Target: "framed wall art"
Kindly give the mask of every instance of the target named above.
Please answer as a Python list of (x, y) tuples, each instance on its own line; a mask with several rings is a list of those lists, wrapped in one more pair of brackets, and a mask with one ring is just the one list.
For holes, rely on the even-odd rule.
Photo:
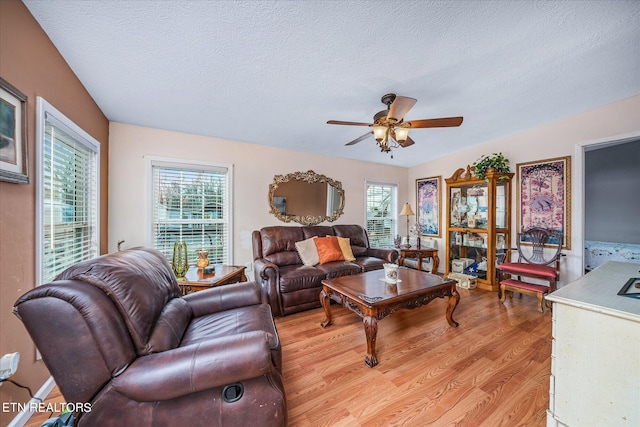
[(417, 199), (416, 204), (417, 208), (416, 219), (421, 235), (436, 237), (441, 237), (441, 231), (440, 221), (441, 215), (441, 193), (440, 188), (441, 176), (436, 177), (422, 178), (416, 180)]
[(26, 128), (27, 97), (5, 80), (0, 77), (0, 180), (16, 183), (28, 183), (27, 135)]
[(563, 249), (570, 249), (571, 235), (570, 217), (571, 213), (570, 156), (551, 159), (517, 164), (517, 230), (521, 231), (534, 227), (540, 227), (562, 233), (563, 237)]

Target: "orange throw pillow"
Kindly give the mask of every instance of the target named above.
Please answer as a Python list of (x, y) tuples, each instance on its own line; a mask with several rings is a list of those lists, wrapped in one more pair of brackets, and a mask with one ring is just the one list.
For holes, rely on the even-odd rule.
[(333, 261), (344, 261), (344, 256), (339, 244), (338, 239), (334, 236), (330, 236), (328, 237), (319, 237), (314, 240), (317, 248), (320, 261), (320, 264), (324, 264)]

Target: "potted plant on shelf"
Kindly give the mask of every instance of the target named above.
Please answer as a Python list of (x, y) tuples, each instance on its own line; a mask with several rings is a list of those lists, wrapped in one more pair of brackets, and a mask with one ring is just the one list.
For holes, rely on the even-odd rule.
[[(498, 173), (509, 173), (510, 171), (509, 160), (501, 153), (494, 153), (490, 155), (482, 155), (480, 159), (473, 163), (474, 173), (477, 177), (488, 182), (488, 179), (486, 175), (488, 171), (492, 170)], [(504, 177), (500, 177), (499, 182), (507, 178)]]

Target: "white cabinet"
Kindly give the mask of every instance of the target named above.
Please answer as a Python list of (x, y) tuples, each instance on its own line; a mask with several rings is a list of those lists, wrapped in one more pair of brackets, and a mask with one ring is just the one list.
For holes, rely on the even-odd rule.
[(549, 295), (547, 299), (553, 302), (553, 336), (550, 387), (550, 402), (547, 414), (547, 426), (640, 426), (640, 300), (616, 294), (631, 277), (640, 277), (640, 265), (610, 261), (574, 282)]

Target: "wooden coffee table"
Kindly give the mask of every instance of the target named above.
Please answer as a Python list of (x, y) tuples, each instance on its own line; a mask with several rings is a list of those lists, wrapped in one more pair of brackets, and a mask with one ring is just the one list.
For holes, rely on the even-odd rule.
[(190, 293), (218, 286), (247, 281), (245, 273), (246, 266), (237, 266), (216, 264), (214, 273), (205, 274), (202, 269), (195, 267), (191, 267), (188, 271), (184, 280), (178, 282), (182, 295), (186, 295)]
[(370, 368), (378, 364), (375, 348), (377, 332), (377, 322), (388, 315), (402, 309), (411, 309), (427, 304), (435, 298), (450, 297), (446, 313), (446, 318), (451, 327), (457, 327), (458, 323), (452, 317), (460, 298), (455, 281), (413, 269), (400, 267), (399, 272), (399, 282), (392, 284), (383, 281), (384, 270), (377, 270), (355, 275), (339, 277), (322, 281), (323, 288), (320, 294), (320, 300), (327, 318), (321, 323), (321, 327), (328, 327), (332, 320), (331, 315), (330, 300), (335, 301), (352, 311), (362, 318), (367, 342), (367, 352), (364, 363)]

